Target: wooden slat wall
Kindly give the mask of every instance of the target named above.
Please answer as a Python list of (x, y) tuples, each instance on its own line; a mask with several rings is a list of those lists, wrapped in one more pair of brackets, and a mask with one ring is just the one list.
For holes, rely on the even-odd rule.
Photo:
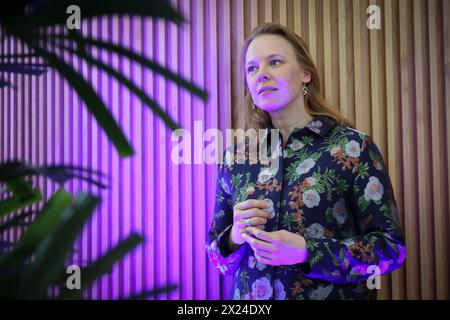
[[(357, 128), (372, 135), (384, 156), (394, 188), (408, 249), (406, 263), (401, 269), (383, 278), (378, 297), (382, 299), (449, 299), (449, 254), (450, 214), (449, 178), (450, 166), (450, 22), (450, 2), (445, 0), (388, 0), (384, 1), (352, 0), (173, 0), (174, 4), (189, 21), (182, 29), (162, 21), (121, 18), (99, 19), (83, 25), (83, 32), (122, 43), (169, 66), (208, 90), (211, 99), (205, 105), (189, 94), (134, 64), (99, 50), (98, 54), (142, 86), (184, 126), (193, 132), (194, 121), (202, 121), (204, 128), (230, 128), (235, 121), (243, 100), (242, 76), (239, 69), (241, 44), (255, 26), (264, 22), (276, 22), (288, 26), (305, 39), (316, 62), (322, 82), (322, 90), (328, 100), (355, 121)], [(143, 232), (148, 238), (147, 243), (96, 285), (88, 297), (113, 298), (169, 282), (179, 283), (180, 289), (159, 298), (166, 299), (215, 299), (227, 297), (231, 278), (219, 276), (206, 259), (204, 244), (211, 220), (217, 167), (213, 165), (173, 165), (170, 161), (171, 145), (170, 134), (156, 117), (125, 89), (97, 70), (84, 68), (86, 77), (95, 84), (135, 147), (136, 155), (131, 159), (120, 159), (77, 97), (60, 76), (52, 72), (40, 78), (14, 76), (10, 78), (19, 88), (1, 90), (0, 137), (2, 160), (18, 157), (36, 163), (74, 163), (102, 169), (114, 178), (110, 190), (102, 191), (103, 203), (80, 240), (78, 259), (83, 260), (94, 258), (133, 230)], [(372, 4), (379, 5), (381, 12), (381, 30), (369, 30), (366, 25), (367, 7)], [(2, 52), (22, 51), (19, 43), (1, 43)], [(84, 183), (69, 183), (71, 190), (88, 189)], [(21, 233), (16, 232), (5, 236), (12, 239)], [(44, 184), (50, 193), (54, 185)]]

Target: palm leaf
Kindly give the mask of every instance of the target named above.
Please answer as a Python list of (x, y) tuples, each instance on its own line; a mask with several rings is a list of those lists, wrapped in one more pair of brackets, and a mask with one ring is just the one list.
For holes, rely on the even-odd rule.
[(32, 204), (34, 204), (42, 200), (42, 196), (39, 188), (34, 188), (27, 182), (20, 178), (15, 178), (17, 179), (7, 180), (6, 184), (9, 190), (13, 193), (11, 197), (5, 199), (0, 202), (0, 217), (9, 213), (14, 212)]
[[(74, 242), (79, 234), (82, 230), (83, 226), (92, 213), (99, 201), (97, 197), (82, 193), (78, 195), (73, 204), (65, 210), (57, 224), (46, 238), (45, 241), (41, 241), (36, 249), (33, 263), (25, 270), (22, 281), (19, 287), (17, 294), (22, 297), (27, 298), (38, 298), (46, 295), (48, 289), (58, 278), (64, 268), (66, 258), (71, 249)], [(53, 209), (58, 211), (58, 208)]]
[(60, 298), (67, 299), (81, 299), (83, 291), (90, 287), (94, 281), (104, 274), (112, 272), (112, 268), (115, 263), (119, 261), (127, 254), (143, 241), (143, 239), (140, 235), (133, 233), (126, 239), (107, 252), (107, 253), (85, 268), (81, 269), (81, 290), (74, 290), (64, 289), (61, 294)]
[(45, 239), (54, 228), (56, 224), (60, 221), (63, 214), (73, 201), (73, 199), (71, 195), (62, 189), (60, 189), (52, 195), (52, 196), (43, 208), (40, 213), (34, 221), (28, 228), (16, 246), (15, 249), (0, 257), (0, 265), (14, 267), (30, 257), (36, 249), (37, 245), (45, 240)]

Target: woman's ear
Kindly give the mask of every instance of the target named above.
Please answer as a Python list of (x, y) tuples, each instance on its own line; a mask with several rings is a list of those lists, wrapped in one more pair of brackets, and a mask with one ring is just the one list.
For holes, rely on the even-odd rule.
[(311, 73), (308, 71), (303, 71), (302, 74), (303, 72), (303, 77), (302, 82), (305, 83), (309, 83), (311, 80)]

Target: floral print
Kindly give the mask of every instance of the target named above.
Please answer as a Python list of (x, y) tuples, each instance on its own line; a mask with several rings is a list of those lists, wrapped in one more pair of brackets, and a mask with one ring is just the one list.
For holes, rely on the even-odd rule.
[[(281, 134), (276, 149), (270, 157), (278, 157), (278, 168), (270, 168), (268, 161), (259, 163), (253, 159), (244, 159), (233, 157), (232, 149), (225, 151), (225, 158), (230, 161), (220, 165), (216, 195), (216, 203), (206, 248), (210, 261), (221, 273), (235, 276), (229, 298), (246, 300), (289, 299), (301, 300), (332, 299), (373, 299), (377, 290), (370, 290), (366, 283), (373, 267), (378, 267), (382, 274), (390, 273), (401, 266), (406, 256), (406, 249), (390, 179), (380, 152), (370, 136), (360, 131), (339, 125), (326, 116), (316, 116), (306, 127), (294, 129), (283, 147)], [(304, 236), (309, 254), (309, 261), (294, 265), (271, 266), (258, 262), (250, 246), (245, 243), (232, 252), (228, 251), (227, 243), (233, 220), (233, 206), (237, 203), (249, 199), (267, 199), (272, 204), (267, 210), (271, 215), (265, 226), (265, 231), (270, 232), (283, 229)]]
[(309, 208), (312, 208), (318, 206), (320, 201), (320, 197), (317, 191), (315, 190), (306, 190), (302, 195), (302, 199), (304, 204)]
[(280, 279), (276, 279), (274, 283), (274, 299), (277, 300), (285, 300), (286, 298), (286, 294), (283, 283)]
[(271, 283), (268, 278), (264, 277), (261, 277), (254, 282), (252, 286), (252, 296), (254, 300), (268, 300), (272, 297), (273, 289)]

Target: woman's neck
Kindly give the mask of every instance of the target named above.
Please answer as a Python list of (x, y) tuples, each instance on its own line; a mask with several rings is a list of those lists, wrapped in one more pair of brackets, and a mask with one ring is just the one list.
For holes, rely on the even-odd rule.
[(271, 118), (272, 124), (275, 128), (280, 130), (283, 138), (283, 145), (285, 145), (290, 135), (295, 127), (302, 128), (308, 124), (313, 118), (305, 109), (303, 103), (302, 103), (300, 107), (298, 105), (292, 108), (285, 108), (278, 112), (271, 113)]

